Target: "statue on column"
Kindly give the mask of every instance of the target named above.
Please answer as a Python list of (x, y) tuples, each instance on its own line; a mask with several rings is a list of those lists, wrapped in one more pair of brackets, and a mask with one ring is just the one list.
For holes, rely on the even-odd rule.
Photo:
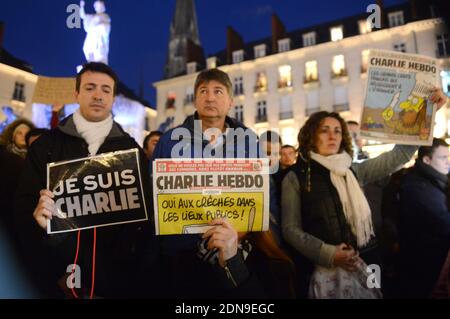
[(96, 0), (94, 3), (95, 14), (86, 14), (84, 7), (86, 2), (82, 0), (80, 3), (80, 16), (83, 21), (83, 25), (86, 32), (86, 36), (83, 49), (87, 62), (102, 62), (108, 65), (109, 41), (109, 36), (111, 28), (111, 20), (108, 14), (105, 13), (106, 10), (104, 1)]

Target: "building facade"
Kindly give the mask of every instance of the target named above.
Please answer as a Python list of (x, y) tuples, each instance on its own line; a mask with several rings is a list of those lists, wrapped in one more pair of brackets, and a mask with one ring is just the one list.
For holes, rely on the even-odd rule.
[[(315, 27), (287, 32), (277, 16), (272, 17), (272, 37), (246, 44), (234, 30), (227, 30), (227, 49), (207, 58), (205, 68), (218, 67), (229, 74), (233, 84), (234, 101), (235, 105), (230, 112), (230, 116), (237, 118), (260, 134), (270, 128), (279, 132), (285, 144), (296, 145), (299, 130), (309, 115), (320, 110), (339, 112), (347, 120), (360, 121), (365, 93), (367, 62), (369, 49), (393, 50), (424, 55), (438, 58), (442, 71), (444, 91), (448, 93), (450, 74), (450, 49), (446, 24), (441, 18), (435, 17), (431, 6), (427, 15), (413, 16), (412, 2), (382, 10), (381, 14), (385, 21), (379, 30), (366, 21), (369, 13), (328, 23)], [(163, 129), (180, 124), (186, 116), (194, 113), (193, 100), (193, 88), (195, 79), (201, 68), (197, 62), (191, 62), (187, 64), (185, 74), (154, 83), (157, 93), (157, 125), (162, 125)], [(436, 117), (437, 125), (435, 135), (444, 136), (447, 131), (447, 110), (441, 110)]]
[(17, 58), (4, 49), (2, 41), (3, 39), (4, 25), (0, 21), (0, 132), (10, 123), (15, 119), (19, 117), (23, 117), (31, 119), (32, 115), (32, 100), (34, 88), (37, 82), (38, 76), (32, 73), (32, 67), (26, 62)]

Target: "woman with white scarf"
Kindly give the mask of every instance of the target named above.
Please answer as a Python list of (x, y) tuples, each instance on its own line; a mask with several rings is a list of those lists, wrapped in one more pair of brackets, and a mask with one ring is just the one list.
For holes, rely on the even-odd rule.
[[(309, 298), (381, 298), (380, 289), (367, 289), (366, 283), (367, 279), (366, 265), (371, 263), (371, 249), (375, 236), (370, 207), (360, 185), (372, 182), (392, 173), (411, 159), (418, 147), (398, 145), (391, 151), (361, 163), (352, 163), (352, 141), (346, 123), (338, 114), (324, 111), (311, 115), (301, 130), (298, 137), (299, 147), (298, 161), (284, 179), (282, 185), (282, 232), (285, 239), (295, 251), (299, 277), (299, 296), (307, 294)], [(378, 287), (379, 283), (373, 282), (374, 287)]]

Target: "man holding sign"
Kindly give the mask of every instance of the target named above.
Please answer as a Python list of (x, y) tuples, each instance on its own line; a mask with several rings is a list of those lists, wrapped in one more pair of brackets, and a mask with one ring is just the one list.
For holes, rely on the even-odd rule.
[[(77, 76), (75, 97), (81, 108), (64, 120), (54, 129), (44, 134), (31, 146), (18, 192), (16, 211), (19, 227), (27, 250), (33, 251), (34, 257), (30, 261), (40, 269), (32, 275), (43, 278), (41, 284), (46, 292), (54, 293), (58, 278), (60, 287), (70, 292), (75, 297), (92, 296), (112, 297), (129, 296), (129, 289), (133, 289), (131, 274), (136, 273), (135, 264), (138, 238), (147, 228), (144, 199), (141, 192), (148, 193), (147, 162), (140, 146), (112, 119), (111, 112), (118, 80), (112, 69), (103, 63), (92, 62), (85, 65)], [(132, 149), (136, 150), (128, 163), (116, 154), (99, 158), (94, 155)], [(120, 217), (130, 213), (131, 209), (138, 214), (132, 218)], [(81, 275), (81, 290), (71, 289), (80, 287), (76, 282)], [(121, 224), (97, 229), (97, 225)], [(65, 232), (64, 233), (47, 235), (45, 229), (49, 233)], [(137, 224), (130, 221), (142, 221)], [(71, 275), (65, 280), (64, 275)], [(66, 232), (74, 230), (79, 232)]]
[[(160, 235), (161, 253), (156, 259), (161, 262), (161, 295), (167, 297), (195, 298), (244, 297), (285, 297), (292, 296), (289, 284), (275, 278), (281, 273), (291, 275), (288, 259), (278, 248), (269, 232), (264, 232), (268, 227), (268, 167), (264, 173), (262, 161), (258, 159), (260, 152), (256, 134), (241, 123), (227, 116), (233, 104), (231, 81), (226, 73), (218, 69), (209, 69), (200, 73), (196, 80), (194, 90), (194, 103), (197, 111), (180, 125), (162, 135), (153, 155), (154, 202), (156, 231)], [(280, 268), (272, 264), (274, 256), (282, 260)], [(248, 159), (239, 162), (233, 159)], [(269, 253), (267, 246), (274, 250)]]

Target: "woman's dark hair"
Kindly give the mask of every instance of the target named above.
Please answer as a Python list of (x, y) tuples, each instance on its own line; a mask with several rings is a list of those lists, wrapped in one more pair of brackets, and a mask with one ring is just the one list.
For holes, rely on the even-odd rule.
[(31, 130), (35, 128), (34, 124), (30, 121), (24, 118), (19, 118), (7, 126), (3, 132), (0, 136), (0, 144), (7, 146), (7, 145), (15, 143), (14, 142), (14, 132), (17, 127), (23, 124), (27, 125), (30, 129)]
[(339, 114), (334, 112), (321, 111), (315, 113), (310, 116), (301, 129), (298, 135), (299, 153), (305, 158), (309, 158), (311, 150), (316, 152), (316, 145), (318, 132), (320, 125), (325, 118), (333, 118), (339, 121), (341, 126), (342, 132), (342, 139), (341, 144), (339, 150), (339, 154), (343, 151), (347, 152), (350, 156), (353, 156), (352, 144), (352, 140), (348, 130), (347, 124), (344, 120)]

